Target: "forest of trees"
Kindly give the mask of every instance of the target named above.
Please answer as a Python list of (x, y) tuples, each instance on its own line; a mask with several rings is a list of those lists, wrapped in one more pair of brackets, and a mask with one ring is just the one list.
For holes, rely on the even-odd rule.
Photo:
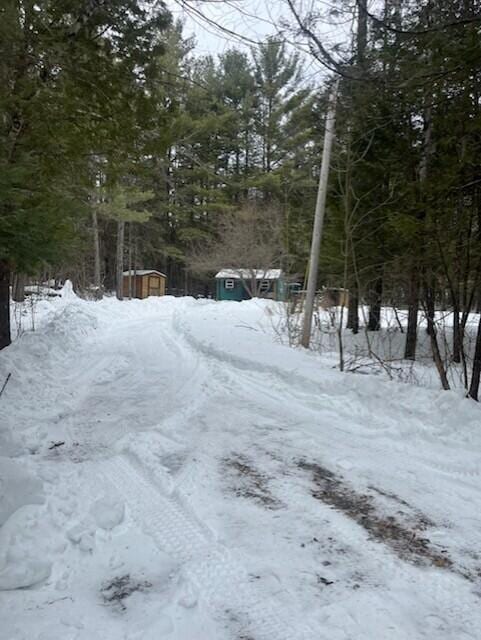
[[(154, 268), (166, 273), (171, 293), (208, 294), (212, 273), (196, 268), (198, 254), (220, 240), (223, 224), (248, 206), (276, 213), (284, 250), (274, 253), (283, 268), (301, 283), (306, 273), (320, 165), (327, 98), (333, 79), (340, 79), (336, 129), (318, 283), (350, 290), (348, 328), (359, 331), (359, 304), (369, 305), (368, 330), (380, 329), (382, 303), (408, 309), (404, 358), (415, 360), (419, 311), (426, 317), (433, 357), (444, 388), (449, 386), (437, 338), (435, 309), (448, 309), (454, 313), (451, 359), (465, 369), (465, 387), (477, 399), (481, 366), (481, 322), (472, 354), (466, 354), (465, 331), (469, 313), (481, 309), (481, 8), (479, 0), (383, 0), (372, 14), (365, 0), (332, 2), (331, 15), (322, 15), (324, 5), (304, 15), (299, 2), (284, 0), (288, 19), (283, 32), (250, 49), (233, 47), (216, 57), (196, 55), (195, 43), (184, 36), (182, 24), (173, 22), (167, 10), (154, 2), (75, 0), (5, 1), (0, 8), (0, 346), (9, 344), (8, 313), (9, 287), (30, 278), (70, 278), (79, 292), (96, 297), (115, 289), (121, 268)], [(323, 24), (351, 18), (354, 30), (341, 46), (325, 44)], [(307, 58), (314, 58), (323, 71), (314, 82), (303, 73)], [(286, 42), (303, 42), (299, 50)]]

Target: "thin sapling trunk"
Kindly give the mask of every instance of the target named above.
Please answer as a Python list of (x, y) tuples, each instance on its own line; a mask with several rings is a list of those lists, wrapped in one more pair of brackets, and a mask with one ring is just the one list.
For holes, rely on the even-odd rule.
[(10, 269), (8, 263), (5, 261), (0, 261), (0, 350), (11, 344), (10, 319)]
[(405, 346), (404, 358), (415, 361), (416, 356), (418, 320), (419, 300), (419, 278), (416, 269), (412, 268), (409, 286), (408, 317)]
[(122, 220), (118, 220), (117, 227), (117, 251), (116, 274), (116, 296), (118, 300), (123, 300), (123, 264), (124, 242), (124, 238), (125, 222)]
[(92, 211), (92, 228), (93, 234), (94, 256), (94, 278), (95, 294), (97, 299), (101, 299), (103, 297), (101, 277), (100, 256), (100, 246), (98, 226), (98, 218), (97, 213), (94, 208)]
[(479, 389), (481, 373), (481, 315), (480, 315), (477, 332), (475, 351), (474, 355), (472, 372), (471, 381), (469, 389), (468, 396), (477, 401), (478, 401)]

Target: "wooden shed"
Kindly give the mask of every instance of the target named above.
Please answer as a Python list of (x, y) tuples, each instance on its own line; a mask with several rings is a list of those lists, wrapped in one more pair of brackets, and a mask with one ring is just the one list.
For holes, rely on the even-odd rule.
[(150, 270), (144, 269), (142, 270), (123, 271), (123, 296), (127, 298), (130, 297), (142, 299), (152, 296), (161, 296), (165, 295), (166, 283), (166, 275), (156, 270)]

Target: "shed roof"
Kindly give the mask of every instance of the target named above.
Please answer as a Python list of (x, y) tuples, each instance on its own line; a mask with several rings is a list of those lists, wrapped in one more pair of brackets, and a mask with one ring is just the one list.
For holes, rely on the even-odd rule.
[(250, 269), (242, 268), (240, 269), (224, 269), (218, 272), (215, 277), (217, 279), (241, 279), (248, 280), (252, 278), (254, 271), (255, 275), (255, 278), (259, 280), (278, 280), (282, 275), (282, 269), (268, 269), (264, 270), (260, 269)]
[(138, 276), (142, 276), (151, 274), (155, 274), (163, 277), (166, 278), (166, 275), (159, 271), (152, 269), (140, 269), (138, 270), (128, 270), (123, 272), (123, 275), (126, 276), (132, 275), (133, 276), (137, 275)]

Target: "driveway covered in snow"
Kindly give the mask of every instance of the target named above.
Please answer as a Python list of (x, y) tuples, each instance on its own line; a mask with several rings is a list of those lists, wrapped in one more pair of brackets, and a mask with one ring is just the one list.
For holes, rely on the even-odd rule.
[(326, 366), (318, 356), (277, 345), (272, 319), (278, 307), (266, 301), (227, 303), (168, 298), (120, 303), (109, 299), (94, 304), (72, 297), (43, 304), (39, 332), (26, 334), (0, 356), (0, 381), (13, 374), (0, 401), (3, 497), (0, 506), (0, 598), (2, 602), (2, 640), (158, 640), (357, 640), (478, 639), (481, 626), (481, 415), (479, 407), (456, 393), (431, 391), (370, 376), (342, 374)]

